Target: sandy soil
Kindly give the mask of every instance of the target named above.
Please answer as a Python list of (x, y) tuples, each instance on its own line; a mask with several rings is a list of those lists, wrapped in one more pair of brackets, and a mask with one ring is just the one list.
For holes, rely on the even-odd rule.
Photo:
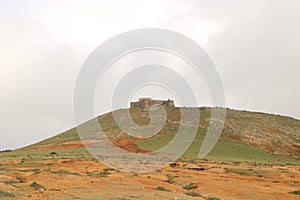
[[(257, 166), (249, 164), (219, 163), (202, 161), (196, 164), (184, 163), (176, 163), (170, 166), (160, 170), (145, 174), (137, 174), (122, 172), (109, 168), (98, 162), (92, 159), (76, 159), (72, 160), (57, 160), (35, 161), (26, 161), (21, 163), (18, 161), (5, 162), (0, 163), (0, 190), (12, 193), (16, 196), (7, 198), (8, 199), (98, 199), (110, 199), (114, 200), (139, 199), (168, 199), (172, 200), (199, 199), (209, 199), (209, 197), (217, 197), (220, 199), (269, 199), (275, 200), (290, 199), (300, 199), (299, 195), (288, 193), (300, 189), (300, 166), (279, 166), (263, 165)], [(188, 192), (200, 193), (200, 197), (195, 197), (185, 194)], [(34, 182), (39, 184), (44, 188), (36, 188), (29, 186)], [(167, 191), (156, 190), (158, 186), (165, 188)]]

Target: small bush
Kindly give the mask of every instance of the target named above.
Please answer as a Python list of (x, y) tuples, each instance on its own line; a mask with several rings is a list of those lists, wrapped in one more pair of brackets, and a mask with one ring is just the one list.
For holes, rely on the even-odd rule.
[(25, 183), (26, 182), (26, 178), (22, 176), (16, 176), (15, 178), (19, 180), (21, 184), (22, 183)]
[(34, 182), (29, 186), (32, 187), (37, 190), (42, 189), (46, 189), (44, 187), (36, 182)]
[(235, 173), (243, 176), (244, 175), (255, 175), (259, 177), (263, 177), (265, 175), (269, 174), (273, 174), (273, 172), (272, 171), (264, 170), (254, 170), (252, 169), (248, 170), (250, 169), (236, 168), (230, 168), (228, 169), (229, 168), (225, 169), (227, 173)]
[(61, 189), (57, 189), (53, 188), (54, 189), (49, 189), (49, 191), (61, 191)]
[(20, 183), (20, 181), (18, 180), (7, 180), (9, 181), (4, 181), (4, 183), (8, 185)]
[(182, 186), (182, 188), (186, 190), (190, 190), (195, 189), (198, 187), (195, 183), (189, 183)]
[(4, 151), (0, 151), (0, 153), (5, 153), (12, 152), (12, 150), (2, 150)]
[(175, 168), (173, 167), (178, 167), (180, 165), (176, 163), (170, 163), (169, 166)]
[(33, 172), (35, 174), (40, 174), (42, 170), (40, 169), (28, 169), (24, 170), (19, 170), (22, 172)]
[(116, 169), (112, 168), (105, 168), (104, 170), (105, 172), (112, 171), (116, 171)]
[(102, 177), (106, 177), (111, 174), (109, 171), (101, 171), (103, 172), (95, 173), (91, 172), (87, 172), (85, 173), (89, 176)]
[(58, 170), (60, 171), (53, 172), (51, 173), (59, 174), (63, 174), (76, 175), (80, 175), (80, 173), (74, 172), (70, 172), (66, 170)]
[(98, 172), (97, 176), (104, 177), (106, 177), (111, 174), (109, 171), (104, 171), (99, 173)]
[(155, 189), (161, 191), (171, 191), (161, 186), (159, 186)]
[(220, 198), (216, 197), (209, 197), (208, 200), (220, 200)]
[(16, 196), (12, 193), (11, 193), (4, 191), (0, 190), (0, 198), (5, 197), (13, 198)]
[(291, 194), (300, 195), (300, 190), (295, 190), (297, 191), (290, 192)]
[(32, 171), (36, 174), (40, 174), (41, 173), (41, 169), (33, 169)]
[(184, 194), (195, 197), (200, 197), (201, 195), (199, 193), (195, 192), (187, 192)]

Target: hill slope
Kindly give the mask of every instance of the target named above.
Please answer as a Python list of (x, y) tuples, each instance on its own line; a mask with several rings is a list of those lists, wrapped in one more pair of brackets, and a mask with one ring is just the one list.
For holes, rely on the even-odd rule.
[[(224, 128), (221, 137), (213, 150), (206, 158), (212, 160), (237, 161), (261, 162), (272, 163), (293, 163), (300, 164), (300, 121), (292, 118), (276, 115), (227, 109), (227, 114)], [(180, 108), (167, 109), (168, 118), (162, 130), (156, 136), (144, 140), (140, 139), (139, 140), (127, 135), (120, 130), (113, 119), (112, 113), (107, 113), (97, 118), (99, 122), (112, 142), (121, 147), (133, 152), (143, 152), (156, 150), (165, 145), (173, 138), (176, 133), (180, 123)], [(23, 152), (24, 155), (29, 152), (33, 153), (32, 156), (36, 154), (43, 152), (49, 156), (49, 152), (55, 151), (64, 156), (90, 156), (80, 141), (79, 137), (75, 128), (33, 145), (18, 150), (18, 152)], [(210, 120), (211, 108), (200, 108), (200, 119), (199, 130), (194, 142), (181, 159), (196, 159)], [(141, 125), (145, 125), (149, 123), (148, 112), (142, 112), (137, 109), (130, 109), (130, 112), (135, 122)]]

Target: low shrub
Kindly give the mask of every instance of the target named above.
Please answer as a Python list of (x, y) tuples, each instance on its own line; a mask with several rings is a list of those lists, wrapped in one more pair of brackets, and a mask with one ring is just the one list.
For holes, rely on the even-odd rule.
[(195, 192), (191, 191), (193, 192), (187, 192), (184, 194), (195, 197), (200, 197), (201, 195), (199, 193)]
[(220, 200), (220, 198), (216, 197), (209, 197), (208, 200)]
[(12, 193), (0, 190), (0, 198), (5, 197), (13, 198), (16, 196)]
[(26, 178), (22, 176), (16, 176), (15, 178), (21, 182), (19, 183), (25, 183), (26, 182)]
[(89, 176), (102, 177), (106, 177), (111, 174), (109, 171), (104, 171), (96, 173), (91, 172), (87, 172), (85, 173)]
[(32, 187), (37, 190), (42, 189), (46, 189), (44, 187), (36, 182), (34, 182), (29, 186)]
[(80, 173), (67, 171), (68, 170), (58, 170), (60, 171), (52, 172), (53, 173), (58, 174), (62, 174), (75, 175), (80, 175)]
[(290, 192), (291, 194), (300, 195), (300, 190), (295, 190), (297, 191)]
[(161, 191), (171, 191), (161, 186), (159, 186), (155, 189)]
[(182, 188), (186, 190), (190, 190), (195, 189), (198, 187), (195, 183), (189, 183), (182, 186)]
[(20, 183), (20, 181), (18, 180), (8, 180), (3, 182), (8, 185)]

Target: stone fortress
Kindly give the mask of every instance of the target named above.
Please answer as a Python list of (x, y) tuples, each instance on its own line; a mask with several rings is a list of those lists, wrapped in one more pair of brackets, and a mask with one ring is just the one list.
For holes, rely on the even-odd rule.
[(161, 105), (166, 107), (171, 108), (175, 107), (174, 101), (169, 99), (167, 100), (156, 100), (149, 98), (139, 98), (139, 101), (135, 102), (131, 102), (130, 104), (130, 108), (138, 108), (142, 110), (143, 111), (148, 111), (152, 105)]

